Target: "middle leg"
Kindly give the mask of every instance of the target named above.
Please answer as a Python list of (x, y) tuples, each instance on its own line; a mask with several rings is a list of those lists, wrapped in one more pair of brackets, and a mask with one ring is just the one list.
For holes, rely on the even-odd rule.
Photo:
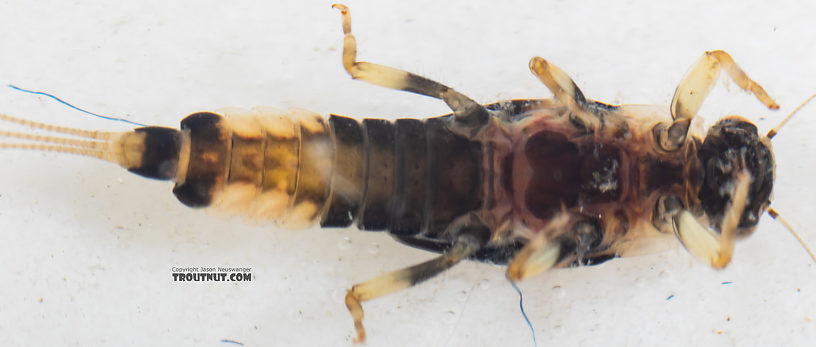
[(566, 213), (560, 213), (532, 238), (515, 256), (508, 266), (506, 273), (508, 280), (515, 282), (532, 277), (553, 268), (571, 264), (584, 265), (593, 265), (593, 258), (597, 256), (606, 256), (605, 251), (606, 247), (602, 246), (603, 238), (603, 228), (597, 220), (580, 218), (576, 223), (576, 217)]
[(585, 126), (596, 131), (600, 130), (603, 126), (605, 111), (614, 108), (614, 106), (587, 99), (575, 83), (565, 72), (555, 65), (540, 57), (535, 56), (529, 61), (529, 67), (531, 71), (553, 94), (557, 100), (568, 108), (572, 116), (578, 120)]

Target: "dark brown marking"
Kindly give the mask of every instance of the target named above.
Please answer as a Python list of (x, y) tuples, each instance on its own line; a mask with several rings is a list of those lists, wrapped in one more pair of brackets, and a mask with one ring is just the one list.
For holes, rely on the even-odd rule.
[(427, 223), (425, 236), (431, 238), (437, 238), (449, 225), (456, 218), (481, 207), (482, 203), (481, 181), (481, 144), (476, 141), (471, 141), (455, 134), (448, 129), (447, 124), (451, 119), (447, 117), (426, 119), (426, 128), (428, 152), (429, 176), (426, 209), (426, 217)]
[(128, 168), (129, 171), (145, 177), (162, 180), (173, 179), (176, 175), (179, 158), (180, 142), (180, 134), (178, 130), (170, 128), (153, 126), (134, 129), (135, 133), (145, 133), (144, 144), (144, 149), (142, 155), (142, 163), (137, 167)]
[(322, 227), (346, 227), (350, 225), (357, 214), (361, 205), (364, 186), (364, 140), (363, 131), (359, 122), (354, 119), (334, 115), (330, 115), (329, 124), (334, 135), (335, 147), (335, 168), (331, 199), (326, 213), (321, 219), (320, 223)]
[(390, 225), (390, 216), (394, 185), (394, 137), (393, 126), (389, 121), (380, 119), (366, 119), (362, 121), (366, 142), (366, 184), (362, 209), (358, 224), (359, 229), (376, 231), (385, 230)]
[(532, 136), (527, 141), (524, 152), (532, 170), (529, 185), (524, 193), (527, 209), (537, 217), (545, 220), (553, 217), (562, 207), (570, 208), (585, 204), (598, 204), (618, 200), (622, 193), (623, 178), (620, 172), (622, 164), (620, 151), (613, 146), (594, 143), (588, 143), (580, 146), (567, 140), (566, 136), (560, 133), (548, 131), (542, 131)]
[(396, 159), (395, 178), (395, 192), (392, 210), (390, 232), (396, 235), (416, 234), (420, 232), (423, 225), (426, 196), (426, 181), (428, 177), (426, 137), (423, 121), (414, 119), (398, 119), (395, 123), (395, 155)]
[(189, 132), (190, 144), (190, 159), (186, 177), (183, 183), (177, 183), (172, 191), (182, 203), (190, 207), (206, 207), (212, 202), (214, 192), (223, 184), (227, 174), (230, 142), (229, 132), (226, 128), (225, 122), (222, 116), (208, 112), (201, 112), (190, 115), (181, 121), (181, 130)]

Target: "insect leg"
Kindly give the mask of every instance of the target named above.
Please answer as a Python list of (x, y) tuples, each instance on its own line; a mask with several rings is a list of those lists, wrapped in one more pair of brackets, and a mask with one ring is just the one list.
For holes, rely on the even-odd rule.
[(353, 318), (357, 335), (355, 342), (363, 342), (365, 338), (365, 332), (362, 322), (364, 315), (361, 303), (379, 297), (410, 287), (429, 279), (452, 267), (460, 261), (475, 253), (487, 242), (489, 232), (484, 226), (470, 226), (459, 230), (456, 238), (451, 248), (446, 251), (443, 255), (425, 262), (407, 268), (384, 274), (362, 283), (356, 284), (346, 293), (345, 302)]
[(736, 230), (746, 203), (748, 188), (751, 178), (747, 171), (743, 171), (738, 175), (730, 203), (726, 208), (719, 235), (702, 226), (688, 210), (681, 211), (674, 219), (677, 236), (690, 253), (715, 268), (721, 269), (728, 265), (733, 254)]
[(554, 232), (566, 230), (569, 221), (569, 217), (566, 213), (562, 213), (557, 216), (542, 230), (536, 233), (534, 237), (519, 251), (510, 263), (506, 272), (506, 277), (511, 281), (516, 282), (539, 274), (550, 269), (558, 263), (559, 259), (563, 258), (561, 243), (552, 236)]
[(595, 117), (590, 117), (590, 104), (584, 95), (575, 83), (564, 71), (540, 57), (533, 57), (529, 63), (529, 67), (532, 73), (542, 82), (546, 85), (558, 100), (570, 109), (575, 117), (578, 117), (583, 123), (591, 128), (596, 129), (599, 119)]
[(473, 125), (482, 125), (488, 120), (488, 113), (486, 109), (468, 97), (442, 84), (418, 75), (391, 67), (368, 62), (361, 62), (356, 60), (357, 46), (355, 37), (351, 32), (351, 18), (348, 8), (341, 4), (334, 4), (333, 7), (341, 11), (343, 22), (344, 37), (342, 58), (344, 67), (353, 79), (359, 79), (377, 85), (388, 88), (407, 91), (440, 99), (444, 101), (454, 112), (457, 120)]
[(761, 86), (747, 76), (745, 72), (737, 65), (729, 54), (724, 51), (718, 50), (705, 52), (683, 79), (677, 87), (670, 108), (673, 120), (671, 125), (661, 124), (655, 128), (654, 133), (661, 147), (665, 150), (670, 151), (678, 149), (685, 140), (690, 122), (701, 106), (704, 100), (716, 82), (721, 70), (724, 70), (739, 87), (754, 94), (758, 100), (770, 109), (775, 110), (780, 107), (765, 91)]
[(529, 61), (529, 68), (537, 78), (547, 86), (558, 100), (567, 106), (573, 111), (579, 113), (586, 109), (587, 105), (586, 98), (571, 78), (562, 70), (549, 62), (543, 58), (535, 56)]

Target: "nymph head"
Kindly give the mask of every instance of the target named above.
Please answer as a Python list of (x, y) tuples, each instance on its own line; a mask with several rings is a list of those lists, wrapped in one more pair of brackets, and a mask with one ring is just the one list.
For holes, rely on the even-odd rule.
[(769, 204), (775, 176), (775, 164), (769, 138), (759, 135), (756, 126), (750, 122), (738, 116), (730, 116), (721, 120), (709, 130), (698, 153), (698, 157), (704, 171), (704, 181), (698, 195), (705, 213), (709, 219), (710, 225), (719, 226), (733, 197), (738, 173), (747, 172), (750, 179), (745, 207), (739, 220), (737, 236), (746, 236), (751, 233)]

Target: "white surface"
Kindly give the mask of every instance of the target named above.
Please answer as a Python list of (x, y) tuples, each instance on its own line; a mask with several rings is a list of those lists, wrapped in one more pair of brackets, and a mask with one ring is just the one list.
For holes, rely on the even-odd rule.
[[(432, 255), (399, 245), (383, 234), (331, 230), (287, 231), (217, 220), (175, 202), (168, 183), (143, 180), (107, 163), (71, 156), (5, 151), (0, 180), (0, 345), (187, 345), (232, 346), (221, 339), (237, 340), (247, 345), (348, 345), (353, 328), (342, 299), (348, 285), (427, 259)], [(417, 72), (452, 86), (482, 103), (504, 98), (547, 97), (551, 94), (527, 70), (527, 60), (540, 54), (569, 72), (588, 97), (607, 102), (668, 104), (677, 82), (705, 49), (726, 49), (783, 107), (774, 114), (731, 84), (719, 84), (701, 110), (709, 123), (728, 113), (744, 114), (766, 131), (816, 89), (814, 3), (798, 1), (745, 1), (719, 5), (704, 1), (681, 1), (669, 6), (655, 2), (484, 1), (349, 2), (360, 58)], [(50, 92), (97, 113), (124, 115), (143, 123), (174, 126), (188, 113), (228, 106), (299, 107), (360, 117), (429, 116), (448, 112), (442, 102), (352, 81), (341, 68), (341, 18), (328, 2), (256, 1), (233, 5), (223, 1), (29, 2), (0, 2), (0, 82)], [(807, 345), (816, 339), (816, 279), (812, 262), (784, 229), (766, 216), (753, 237), (738, 244), (733, 265), (719, 273), (691, 260), (682, 249), (651, 256), (617, 260), (597, 267), (556, 271), (521, 284), (540, 346), (603, 345)], [(468, 262), (416, 288), (364, 304), (370, 345), (530, 346), (533, 342), (517, 308), (518, 298), (503, 278), (504, 268)], [(774, 204), (815, 248), (813, 179), (816, 172), (814, 107), (808, 107), (775, 140), (778, 173)], [(46, 99), (0, 88), (0, 112), (31, 119), (89, 128), (122, 129), (127, 126), (86, 116)], [(249, 283), (175, 283), (170, 280), (170, 266), (252, 266), (255, 279)]]

